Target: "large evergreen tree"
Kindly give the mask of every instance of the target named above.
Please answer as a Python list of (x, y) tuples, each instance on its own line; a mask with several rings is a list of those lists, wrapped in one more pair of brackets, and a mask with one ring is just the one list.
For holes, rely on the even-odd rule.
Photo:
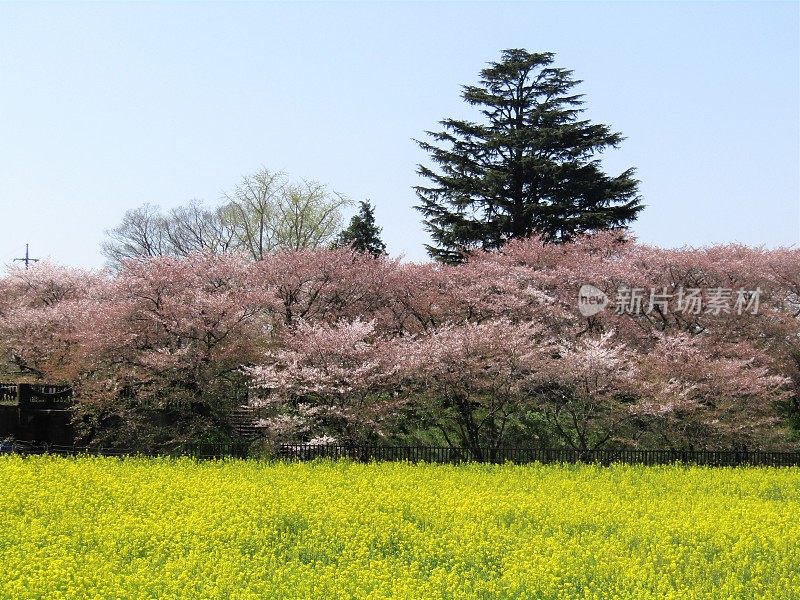
[(374, 208), (369, 201), (360, 201), (359, 212), (352, 217), (348, 227), (341, 232), (336, 240), (335, 247), (351, 247), (358, 252), (369, 253), (376, 257), (386, 253), (385, 244), (380, 238), (381, 228), (376, 225), (374, 212)]
[(624, 137), (605, 126), (582, 119), (584, 98), (572, 90), (581, 82), (572, 78), (571, 70), (552, 67), (553, 53), (530, 53), (520, 48), (503, 51), (501, 60), (482, 70), (479, 86), (464, 86), (462, 96), (468, 104), (478, 107), (486, 122), (447, 119), (440, 122), (443, 132), (426, 132), (431, 140), (416, 142), (431, 155), (432, 167), (420, 165), (417, 172), (429, 181), (429, 185), (415, 187), (426, 226), (435, 244), (426, 246), (430, 255), (443, 262), (458, 262), (469, 249), (497, 249), (510, 239), (538, 235), (550, 242), (566, 241), (583, 232), (623, 227), (636, 217), (642, 206), (632, 168), (615, 177), (605, 175), (597, 155), (608, 147), (617, 147)]

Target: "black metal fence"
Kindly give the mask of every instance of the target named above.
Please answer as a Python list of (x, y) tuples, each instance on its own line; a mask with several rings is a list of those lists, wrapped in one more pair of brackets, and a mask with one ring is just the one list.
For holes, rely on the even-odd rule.
[[(390, 446), (286, 444), (277, 447), (275, 453), (278, 459), (306, 461), (318, 459), (349, 460), (361, 462), (384, 461), (402, 461), (447, 464), (473, 462), (501, 464), (508, 462), (517, 464), (588, 463), (607, 465), (614, 463), (653, 465), (679, 463), (712, 466), (800, 466), (800, 452), (749, 451), (745, 448), (727, 451), (689, 450), (637, 450), (633, 449), (581, 451), (567, 448), (546, 449), (538, 448), (481, 448), (477, 449), (439, 446)], [(252, 453), (250, 445), (239, 443), (204, 443), (186, 444), (171, 450), (152, 451), (139, 449), (50, 445), (33, 445), (20, 442), (0, 442), (0, 453), (117, 456), (186, 456), (202, 459), (264, 457), (264, 452)]]
[(712, 466), (800, 466), (800, 453), (738, 450), (724, 451), (689, 450), (636, 450), (632, 449), (610, 450), (603, 449), (582, 451), (568, 448), (547, 449), (537, 448), (483, 448), (477, 449), (454, 447), (414, 446), (363, 446), (288, 444), (279, 447), (278, 454), (280, 458), (299, 460), (330, 459), (345, 459), (363, 462), (378, 461), (403, 461), (447, 464), (465, 462), (506, 463), (527, 464), (537, 462), (546, 464), (557, 463), (597, 463), (605, 465), (616, 463), (654, 465), (672, 464), (676, 462)]

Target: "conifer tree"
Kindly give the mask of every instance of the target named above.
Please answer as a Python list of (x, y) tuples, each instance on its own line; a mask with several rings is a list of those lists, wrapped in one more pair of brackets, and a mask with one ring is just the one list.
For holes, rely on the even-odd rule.
[(442, 120), (443, 132), (426, 132), (430, 140), (417, 142), (430, 156), (431, 166), (419, 165), (418, 173), (429, 182), (414, 188), (421, 203), (417, 206), (434, 243), (426, 246), (431, 256), (445, 262), (459, 262), (467, 250), (500, 248), (510, 239), (539, 235), (548, 242), (565, 242), (584, 232), (625, 227), (643, 209), (632, 167), (614, 177), (604, 173), (598, 155), (609, 147), (616, 148), (624, 138), (606, 126), (583, 119), (584, 97), (573, 90), (581, 81), (573, 79), (571, 70), (553, 67), (553, 53), (530, 53), (523, 49), (503, 50), (502, 59), (482, 70), (479, 85), (463, 87), (462, 99), (481, 110), (482, 122), (453, 119)]
[(341, 247), (351, 247), (358, 252), (369, 253), (376, 257), (386, 253), (385, 244), (380, 238), (381, 228), (376, 225), (374, 212), (374, 208), (368, 200), (360, 202), (359, 212), (353, 216), (348, 226), (339, 235), (334, 246)]

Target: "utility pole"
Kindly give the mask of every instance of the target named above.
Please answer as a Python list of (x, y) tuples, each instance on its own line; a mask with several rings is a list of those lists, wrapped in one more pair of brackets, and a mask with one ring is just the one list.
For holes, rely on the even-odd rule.
[(39, 259), (30, 258), (29, 253), (29, 246), (30, 245), (26, 244), (26, 250), (24, 258), (16, 258), (12, 261), (19, 261), (24, 262), (26, 271), (29, 267), (29, 263), (34, 262), (38, 262)]

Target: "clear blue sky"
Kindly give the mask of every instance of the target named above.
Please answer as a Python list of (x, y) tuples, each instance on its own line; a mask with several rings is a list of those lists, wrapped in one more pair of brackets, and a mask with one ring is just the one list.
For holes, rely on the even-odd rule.
[(117, 224), (125, 210), (149, 201), (167, 208), (197, 197), (213, 203), (245, 174), (264, 166), (323, 182), (355, 199), (372, 198), (390, 252), (421, 260), (426, 237), (414, 206), (415, 165), (427, 158), (412, 141), (445, 117), (474, 115), (460, 99), (460, 85), (474, 82), (481, 68), (510, 46), (557, 53), (557, 65), (573, 69), (587, 98), (589, 117), (621, 131), (628, 139), (604, 160), (609, 172), (635, 165), (647, 207), (633, 229), (643, 241), (668, 246), (734, 241), (772, 246), (800, 244), (800, 11), (798, 3), (454, 3), (429, 3), (0, 4), (0, 265), (21, 254), (29, 241), (34, 255), (76, 266), (101, 266), (99, 246), (104, 230)]

